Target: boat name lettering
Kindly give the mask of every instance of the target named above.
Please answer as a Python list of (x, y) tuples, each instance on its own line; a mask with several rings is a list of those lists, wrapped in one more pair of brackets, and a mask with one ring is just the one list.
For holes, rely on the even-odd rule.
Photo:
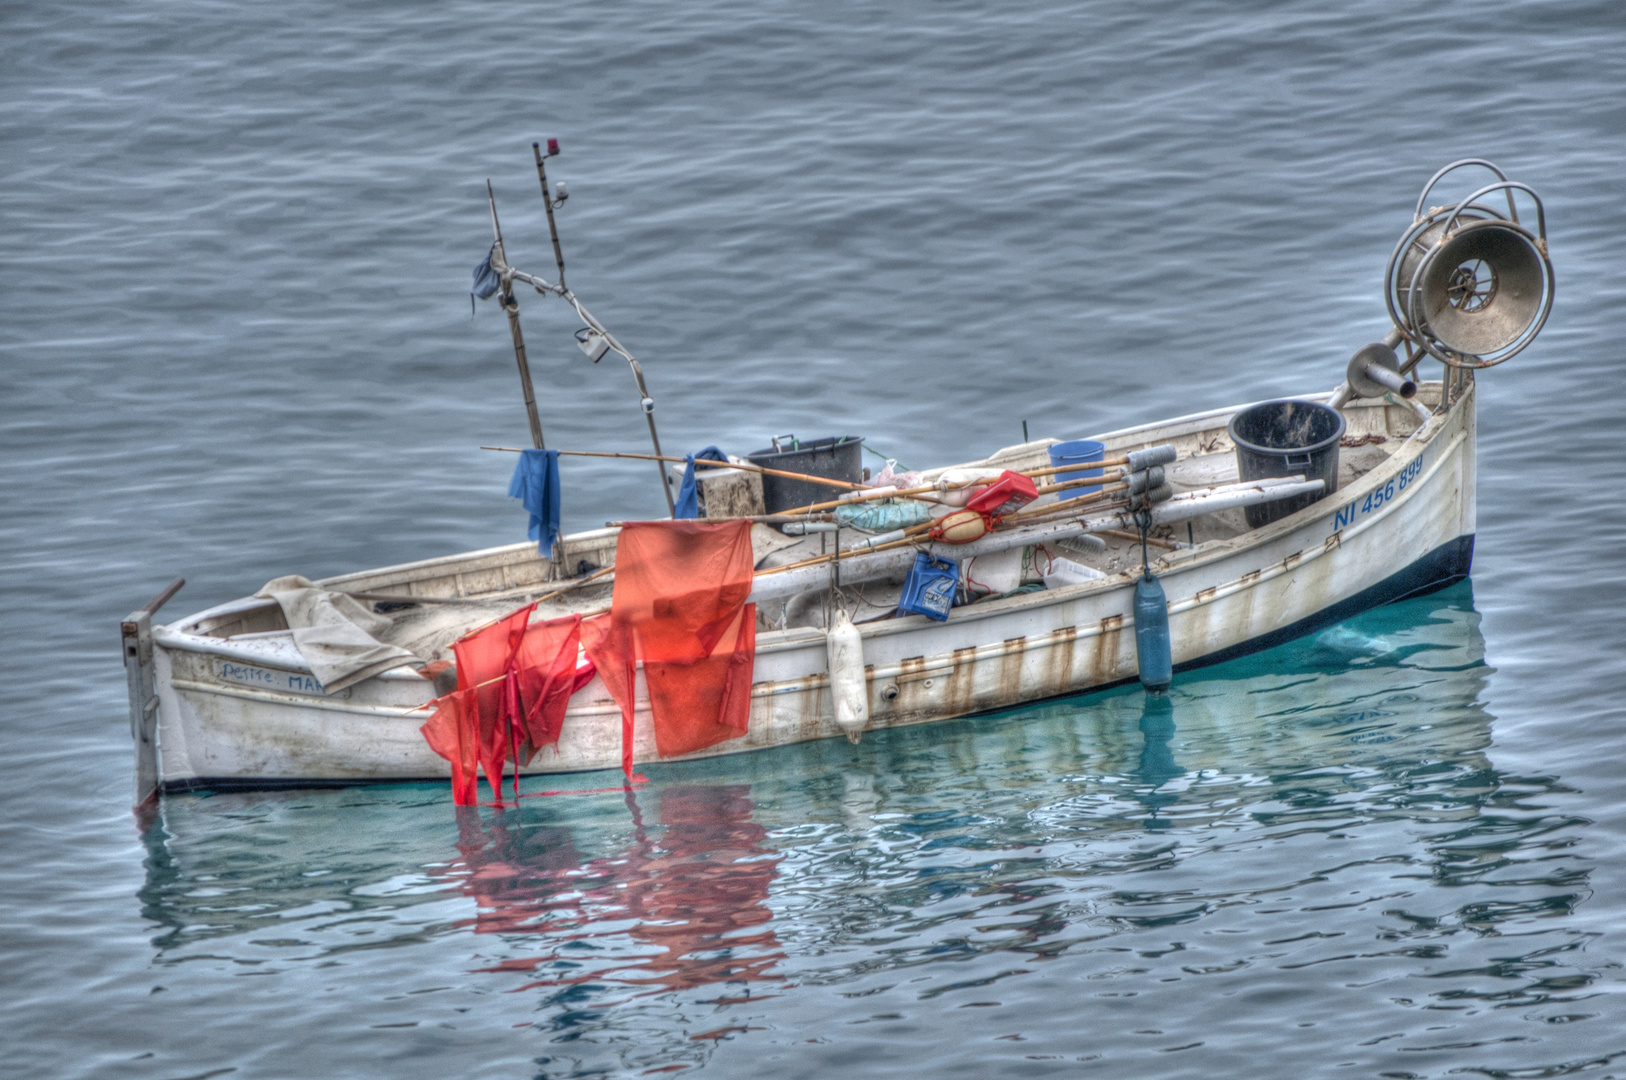
[(1336, 531), (1352, 523), (1357, 516), (1364, 515), (1382, 506), (1393, 499), (1419, 476), (1424, 461), (1420, 458), (1408, 464), (1397, 477), (1392, 477), (1386, 484), (1370, 491), (1359, 505), (1352, 503), (1338, 511), (1333, 527)]
[(274, 691), (319, 696), (348, 696), (347, 690), (334, 695), (326, 695), (320, 682), (310, 674), (265, 668), (221, 659), (217, 659), (214, 664), (214, 675), (225, 681), (246, 685), (255, 686)]

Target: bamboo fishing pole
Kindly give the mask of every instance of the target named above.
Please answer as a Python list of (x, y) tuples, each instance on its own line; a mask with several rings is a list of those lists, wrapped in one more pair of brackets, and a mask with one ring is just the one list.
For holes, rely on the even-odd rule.
[[(716, 518), (702, 518), (698, 520), (706, 523), (747, 522), (754, 524), (784, 525), (791, 524), (828, 523), (835, 521), (833, 515), (825, 514), (806, 514), (802, 515), (782, 514), (763, 514), (761, 515), (740, 515)], [(605, 528), (620, 528), (637, 522), (634, 520), (611, 520), (605, 522)]]
[[(854, 503), (891, 498), (906, 498), (994, 483), (998, 477), (978, 478), (945, 484), (941, 481), (934, 484), (895, 490), (869, 489), (855, 499), (838, 499), (783, 511), (787, 514), (803, 514), (823, 511)], [(1033, 479), (1083, 468), (1090, 469), (1127, 466), (1129, 458), (1122, 457), (1021, 471), (1017, 474)], [(1037, 489), (1041, 495), (1068, 488), (1110, 482), (1114, 476), (1098, 476), (1083, 478), (1049, 486), (1041, 486)]]
[[(855, 498), (845, 498), (818, 503), (781, 512), (788, 515), (801, 515), (821, 512), (875, 500), (898, 498), (912, 498), (933, 493), (962, 489), (969, 486), (986, 485), (996, 482), (997, 478), (978, 478), (942, 486), (936, 485), (920, 486), (898, 490), (880, 489), (867, 489)], [(1083, 486), (1107, 484), (1121, 478), (1121, 473), (1107, 476), (1085, 478), (1037, 487), (1038, 494), (1043, 495)]]
[(838, 499), (784, 511), (787, 514), (805, 514), (816, 513), (858, 503), (888, 498), (904, 498), (950, 490), (956, 490), (980, 482), (973, 480), (942, 487), (935, 485), (920, 486), (898, 490), (876, 489), (863, 489), (863, 493), (855, 498)]
[[(1096, 530), (1096, 535), (1104, 536), (1127, 541), (1137, 545), (1141, 543), (1143, 538), (1140, 534), (1123, 530), (1107, 529)], [(1181, 550), (1182, 544), (1161, 538), (1148, 535), (1144, 539), (1147, 544), (1167, 550)]]
[[(1123, 490), (1127, 486), (1120, 475), (1114, 476), (1086, 478), (1038, 488), (1040, 496), (1091, 484), (1100, 487), (1102, 491), (1071, 500), (1025, 508), (1035, 515), (1052, 514), (1105, 497), (1105, 493)], [(834, 500), (773, 515), (744, 516), (716, 519), (720, 521), (741, 520), (779, 524), (789, 521), (828, 520), (830, 516), (822, 511), (860, 504), (870, 500), (863, 496), (856, 499)], [(879, 493), (874, 498), (910, 497), (914, 494), (939, 490), (934, 487)], [(906, 528), (906, 534), (911, 536), (929, 530), (941, 519), (934, 520)], [(955, 487), (965, 487), (982, 481), (967, 481)], [(625, 522), (606, 522), (606, 527), (620, 526)], [(1020, 511), (1013, 517), (1023, 516)]]
[[(693, 465), (746, 471), (850, 490), (865, 490), (862, 484), (759, 466), (751, 463), (740, 463), (696, 458)], [(559, 450), (560, 455), (573, 456), (619, 458), (677, 463), (686, 463), (688, 458), (623, 452), (604, 452)], [(482, 450), (505, 452), (523, 452), (522, 448), (491, 446), (480, 446)]]
[[(884, 551), (920, 543), (920, 535), (937, 522), (933, 522), (912, 528), (911, 534), (900, 539), (871, 547), (851, 548), (760, 571), (755, 575), (759, 577)], [(1104, 505), (1103, 509), (1127, 506), (1127, 502), (1121, 500)], [(1094, 501), (1095, 495), (1082, 497), (1082, 501)]]
[[(1128, 482), (1120, 481), (1102, 485), (1098, 491), (1049, 504), (1031, 504), (1008, 516), (1006, 520), (1023, 521), (1066, 511), (1076, 507), (1103, 500), (1110, 494), (1128, 489)], [(1089, 478), (1081, 483), (1097, 482), (1102, 478)], [(1058, 485), (1049, 490), (1053, 491), (1071, 485)]]
[(1053, 475), (1057, 473), (1129, 465), (1130, 461), (1128, 456), (1048, 466), (1029, 470), (1022, 470), (1022, 474), (1032, 478)]
[(1115, 508), (1129, 505), (1127, 500), (1109, 498), (1127, 490), (1128, 483), (1118, 483), (1104, 486), (1098, 491), (1074, 498), (1040, 506), (1030, 505), (1002, 518), (996, 531), (1008, 531), (1015, 526), (1049, 522), (1053, 518), (1071, 516), (1074, 511), (1099, 503), (1101, 509)]

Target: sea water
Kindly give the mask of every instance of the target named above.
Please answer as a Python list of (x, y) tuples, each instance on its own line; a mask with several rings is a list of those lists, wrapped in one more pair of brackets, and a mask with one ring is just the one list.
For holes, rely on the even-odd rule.
[[(1146, 4), (732, 5), (14, 4), (0, 12), (0, 630), (5, 781), (0, 800), (0, 1074), (48, 1078), (738, 1076), (1607, 1076), (1625, 1071), (1623, 820), (1621, 462), (1626, 14), (1615, 4)], [(1478, 537), (1472, 583), (1378, 610), (1274, 651), (1177, 677), (1166, 710), (1128, 688), (933, 726), (649, 770), (648, 786), (457, 813), (444, 784), (167, 798), (149, 818), (130, 814), (131, 753), (116, 622), (179, 573), (189, 580), (163, 619), (240, 596), (281, 573), (324, 575), (522, 540), (524, 513), (504, 495), (512, 457), (478, 450), (528, 437), (505, 322), (490, 301), (470, 316), (469, 273), (490, 245), (489, 177), (514, 263), (556, 277), (529, 142), (553, 134), (571, 198), (557, 210), (570, 286), (644, 363), (667, 452), (852, 434), (914, 469), (986, 453), (1033, 433), (1069, 439), (1206, 407), (1333, 388), (1351, 351), (1388, 329), (1378, 281), (1423, 181), (1447, 160), (1489, 156), (1545, 195), (1559, 299), (1537, 344), (1479, 379)], [(579, 322), (558, 300), (520, 296), (548, 445), (639, 452), (649, 437), (624, 360), (587, 361), (569, 339)], [(563, 465), (566, 529), (665, 512), (651, 464), (577, 458)], [(1422, 553), (1393, 538), (1396, 569)]]

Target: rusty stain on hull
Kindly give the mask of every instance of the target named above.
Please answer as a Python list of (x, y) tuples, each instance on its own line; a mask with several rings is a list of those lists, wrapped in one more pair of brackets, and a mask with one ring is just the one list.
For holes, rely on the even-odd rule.
[(1044, 687), (1048, 694), (1061, 695), (1069, 692), (1073, 686), (1073, 669), (1077, 630), (1076, 626), (1065, 626), (1051, 632), (1045, 655), (1047, 674)]
[(1123, 616), (1114, 614), (1101, 619), (1092, 654), (1089, 680), (1091, 684), (1102, 684), (1112, 681), (1116, 666), (1116, 660), (1119, 648), (1119, 638), (1123, 623)]

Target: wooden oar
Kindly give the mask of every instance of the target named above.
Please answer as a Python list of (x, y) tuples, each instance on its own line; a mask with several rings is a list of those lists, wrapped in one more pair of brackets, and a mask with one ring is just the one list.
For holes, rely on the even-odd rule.
[[(1102, 529), (1096, 531), (1096, 535), (1105, 536), (1128, 541), (1134, 544), (1139, 544), (1143, 538), (1139, 534), (1122, 530)], [(1168, 550), (1180, 550), (1182, 545), (1164, 539), (1147, 535), (1144, 540), (1150, 545)]]
[(917, 538), (910, 536), (872, 547), (849, 549), (759, 571), (755, 576), (760, 577), (852, 557), (858, 555), (884, 551), (915, 543)]
[(430, 596), (421, 596), (375, 593), (369, 592), (355, 592), (333, 589), (329, 591), (371, 602), (379, 602), (409, 604), (475, 604), (496, 602), (511, 598), (505, 597), (489, 597), (485, 598), (459, 597), (446, 598)]
[[(694, 464), (698, 466), (743, 470), (847, 490), (864, 490), (864, 484), (764, 467), (750, 463), (722, 462), (696, 458)], [(560, 455), (648, 460), (677, 463), (686, 463), (688, 459), (680, 457), (622, 452), (600, 452), (559, 450)], [(505, 452), (523, 452), (523, 448), (491, 446), (480, 446), (482, 450)]]
[[(614, 572), (614, 564), (580, 578), (572, 579), (568, 584), (561, 588), (538, 596), (528, 603), (539, 604), (565, 594), (585, 584)], [(466, 631), (461, 635), (460, 640), (502, 621), (512, 615), (513, 610), (506, 614), (481, 624)], [(600, 612), (594, 611), (583, 614), (584, 619)]]
[(614, 572), (615, 568), (613, 564), (585, 576), (574, 579), (568, 584), (561, 588), (537, 597), (536, 603), (541, 603), (572, 591), (589, 582), (603, 577)]

